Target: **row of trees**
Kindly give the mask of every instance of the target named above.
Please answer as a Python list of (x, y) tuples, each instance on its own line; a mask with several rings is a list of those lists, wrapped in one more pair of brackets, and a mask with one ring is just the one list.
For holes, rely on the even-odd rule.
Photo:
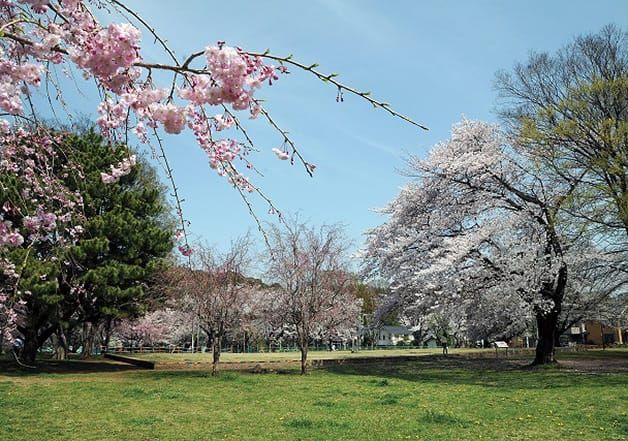
[[(316, 167), (305, 159), (285, 129), (274, 119), (256, 94), (264, 85), (271, 85), (295, 68), (337, 89), (339, 101), (346, 92), (416, 127), (426, 128), (394, 110), (389, 104), (339, 81), (336, 74), (320, 72), (315, 64), (298, 62), (292, 55), (282, 57), (269, 52), (257, 53), (218, 43), (200, 42), (181, 59), (152, 25), (122, 0), (17, 0), (0, 3), (0, 156), (0, 203), (0, 341), (8, 342), (18, 335), (24, 340), (25, 359), (31, 362), (42, 343), (52, 336), (65, 348), (72, 329), (84, 329), (86, 354), (91, 344), (91, 336), (102, 328), (106, 336), (116, 318), (136, 315), (144, 306), (147, 279), (172, 246), (170, 222), (164, 218), (163, 190), (153, 182), (143, 182), (146, 164), (139, 164), (124, 145), (137, 143), (151, 151), (153, 163), (162, 167), (169, 184), (179, 224), (179, 251), (188, 258), (192, 252), (187, 239), (182, 203), (164, 147), (167, 137), (188, 130), (207, 157), (210, 167), (226, 180), (250, 206), (248, 194), (257, 194), (273, 213), (278, 213), (271, 201), (241, 170), (255, 171), (251, 153), (257, 150), (245, 121), (260, 118), (277, 137), (273, 151), (284, 164), (300, 163), (311, 177)], [(73, 120), (73, 103), (68, 101), (77, 87), (81, 98), (99, 97), (92, 107), (98, 114), (97, 124), (106, 140), (81, 141), (66, 133), (53, 133), (40, 122), (48, 117)], [(143, 53), (142, 31), (158, 50)]]
[(610, 25), (595, 35), (581, 37), (555, 55), (535, 54), (524, 64), (515, 66), (514, 73), (499, 73), (496, 82), (502, 100), (501, 114), (506, 127), (466, 120), (455, 126), (450, 139), (433, 147), (427, 159), (410, 157), (407, 173), (413, 179), (384, 210), (390, 221), (371, 231), (365, 252), (366, 273), (390, 281), (392, 293), (384, 305), (400, 311), (409, 322), (433, 312), (453, 316), (475, 335), (517, 335), (535, 319), (538, 336), (535, 364), (554, 362), (554, 347), (561, 332), (589, 314), (618, 318), (625, 305), (628, 281), (628, 56), (625, 32)]
[(177, 340), (173, 334), (185, 321), (198, 324), (213, 355), (213, 373), (217, 371), (222, 348), (226, 339), (232, 340), (237, 336), (266, 342), (268, 346), (285, 339), (293, 341), (301, 352), (301, 372), (306, 373), (308, 348), (313, 341), (348, 340), (357, 335), (362, 309), (362, 301), (356, 294), (356, 278), (349, 272), (348, 243), (340, 227), (336, 226), (313, 227), (293, 221), (287, 226), (269, 226), (268, 235), (270, 247), (259, 260), (263, 262), (265, 283), (258, 279), (246, 276), (251, 273), (255, 250), (250, 238), (246, 236), (233, 242), (228, 250), (222, 253), (208, 247), (196, 246), (191, 267), (174, 266), (161, 277), (159, 287), (167, 296), (166, 307), (134, 323), (122, 323), (120, 333), (128, 335), (143, 330), (142, 341)]

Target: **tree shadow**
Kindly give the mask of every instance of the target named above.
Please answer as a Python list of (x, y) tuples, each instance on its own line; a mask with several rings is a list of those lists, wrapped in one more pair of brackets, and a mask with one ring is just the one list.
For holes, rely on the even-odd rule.
[(33, 368), (21, 367), (14, 360), (4, 359), (0, 361), (0, 375), (19, 377), (42, 374), (78, 374), (99, 373), (131, 371), (145, 370), (128, 364), (100, 359), (88, 360), (38, 360)]
[(449, 357), (418, 357), (410, 361), (398, 361), (392, 360), (378, 363), (342, 364), (321, 368), (327, 372), (341, 375), (374, 376), (389, 379), (397, 379), (407, 381), (440, 384), (459, 384), (479, 386), (513, 391), (527, 389), (551, 389), (583, 386), (592, 387), (605, 387), (615, 385), (628, 385), (628, 375), (610, 375), (606, 373), (582, 372), (557, 365), (547, 368), (533, 368), (529, 366), (529, 360), (514, 359), (479, 359), (451, 356)]

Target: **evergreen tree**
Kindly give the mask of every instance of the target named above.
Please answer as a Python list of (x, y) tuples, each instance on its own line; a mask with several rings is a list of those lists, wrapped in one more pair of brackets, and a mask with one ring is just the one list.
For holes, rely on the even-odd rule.
[[(135, 318), (145, 310), (149, 297), (147, 288), (153, 274), (165, 263), (164, 259), (173, 247), (173, 224), (165, 199), (164, 187), (159, 183), (154, 170), (146, 162), (140, 161), (114, 185), (104, 183), (100, 172), (112, 164), (118, 163), (134, 153), (122, 145), (114, 149), (92, 130), (80, 135), (72, 136), (68, 141), (69, 149), (77, 162), (83, 165), (84, 180), (70, 180), (78, 185), (76, 189), (83, 195), (85, 216), (84, 233), (71, 252), (80, 270), (77, 279), (77, 306), (74, 319), (82, 326), (83, 356), (89, 356), (93, 348), (95, 333), (99, 327), (103, 327), (107, 337), (113, 321), (123, 318)], [(67, 330), (73, 323), (69, 321), (64, 323)]]
[[(83, 325), (83, 354), (90, 355), (96, 327), (110, 325), (114, 319), (138, 316), (146, 307), (148, 282), (173, 247), (173, 223), (170, 218), (164, 190), (158, 181), (154, 170), (142, 162), (129, 161), (134, 153), (124, 145), (113, 146), (91, 130), (76, 134), (58, 132), (52, 135), (53, 142), (40, 143), (47, 135), (16, 140), (17, 147), (10, 151), (6, 148), (1, 152), (16, 163), (0, 173), (0, 190), (3, 203), (2, 227), (20, 233), (24, 240), (19, 246), (2, 248), (2, 295), (10, 299), (17, 317), (13, 331), (24, 339), (23, 359), (27, 362), (33, 363), (38, 349), (55, 333), (59, 338), (60, 346), (67, 349), (66, 338), (69, 332)], [(113, 182), (105, 183), (101, 171), (111, 169), (125, 161), (133, 165)], [(52, 220), (42, 217), (41, 212), (58, 214)], [(49, 187), (56, 190), (38, 193), (38, 189)], [(42, 180), (46, 181), (46, 186), (39, 185)], [(18, 162), (15, 151), (21, 155)]]

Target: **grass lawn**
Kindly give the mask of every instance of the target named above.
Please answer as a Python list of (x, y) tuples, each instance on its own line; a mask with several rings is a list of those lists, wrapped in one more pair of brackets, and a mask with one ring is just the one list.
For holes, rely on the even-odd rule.
[[(201, 370), (149, 371), (133, 370), (98, 362), (89, 365), (90, 373), (27, 373), (0, 371), (0, 440), (330, 440), (590, 440), (628, 440), (628, 376), (624, 373), (581, 372), (564, 369), (521, 369), (505, 361), (455, 358), (418, 357), (413, 361), (341, 366), (313, 371), (310, 375), (226, 372), (216, 379)], [(611, 359), (616, 363), (628, 362), (628, 351), (602, 351), (583, 355), (584, 361)], [(578, 359), (578, 354), (569, 354), (570, 363)], [(82, 364), (68, 363), (73, 369)]]
[[(308, 351), (308, 360), (331, 359), (362, 358), (369, 357), (387, 357), (410, 356), (433, 355), (442, 353), (442, 348), (435, 349), (387, 349), (365, 350), (355, 352), (347, 351)], [(300, 352), (296, 351), (289, 351), (287, 352), (245, 353), (233, 353), (225, 352), (221, 354), (221, 362), (249, 362), (280, 361), (300, 361)], [(156, 363), (165, 362), (189, 362), (212, 363), (212, 355), (209, 351), (205, 353), (133, 353), (132, 357), (155, 361)], [(483, 351), (478, 349), (450, 349), (450, 354), (461, 354)]]

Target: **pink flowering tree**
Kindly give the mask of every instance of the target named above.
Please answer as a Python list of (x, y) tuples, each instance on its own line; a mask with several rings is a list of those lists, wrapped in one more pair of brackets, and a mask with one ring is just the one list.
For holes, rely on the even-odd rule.
[(73, 263), (69, 256), (69, 249), (77, 240), (82, 232), (82, 197), (78, 192), (70, 191), (64, 181), (68, 179), (81, 179), (81, 168), (69, 161), (61, 148), (65, 135), (52, 133), (43, 129), (29, 130), (19, 129), (1, 134), (0, 167), (0, 197), (3, 202), (0, 212), (0, 258), (3, 282), (0, 286), (0, 311), (4, 342), (10, 342), (17, 330), (24, 340), (25, 361), (32, 362), (39, 347), (54, 331), (48, 320), (51, 310), (63, 307), (61, 299), (78, 288), (67, 278), (60, 275), (69, 273)]
[(317, 229), (297, 222), (293, 222), (285, 228), (272, 227), (269, 239), (271, 250), (267, 271), (268, 281), (277, 285), (277, 289), (272, 290), (267, 297), (268, 305), (265, 309), (268, 314), (275, 315), (267, 322), (284, 325), (294, 336), (301, 353), (301, 373), (305, 374), (307, 370), (307, 359), (309, 345), (312, 339), (347, 335), (358, 326), (362, 304), (360, 299), (356, 298), (352, 287), (354, 279), (348, 272), (348, 243), (340, 227), (336, 226), (323, 226)]
[(252, 241), (247, 235), (234, 241), (226, 252), (220, 253), (210, 248), (199, 245), (193, 259), (193, 269), (180, 269), (180, 276), (173, 287), (179, 293), (179, 307), (192, 313), (196, 321), (206, 335), (207, 343), (212, 352), (212, 374), (217, 375), (222, 346), (228, 336), (231, 336), (240, 331), (250, 316), (250, 299), (258, 283), (255, 279), (248, 279), (246, 275), (252, 262)]
[[(29, 96), (43, 82), (62, 102), (63, 86), (53, 79), (58, 71), (68, 76), (78, 72), (85, 78), (93, 80), (102, 98), (102, 102), (93, 104), (99, 114), (98, 123), (103, 133), (110, 138), (127, 140), (131, 135), (152, 149), (170, 180), (180, 218), (182, 231), (180, 251), (189, 257), (191, 250), (187, 242), (186, 227), (174, 178), (162, 147), (163, 135), (175, 135), (187, 130), (194, 134), (197, 144), (207, 155), (210, 167), (227, 180), (245, 200), (248, 193), (256, 193), (276, 211), (271, 202), (241, 170), (256, 171), (250, 156), (255, 146), (242, 120), (243, 116), (253, 119), (261, 117), (279, 134), (281, 147), (272, 149), (279, 159), (300, 162), (311, 176), (316, 166), (304, 159), (294, 143), (263, 106), (255, 93), (262, 87), (273, 84), (291, 68), (301, 69), (336, 88), (340, 101), (344, 93), (353, 94), (392, 115), (421, 128), (425, 128), (391, 108), (389, 104), (371, 98), (370, 93), (357, 90), (338, 81), (336, 74), (325, 74), (319, 71), (316, 64), (303, 64), (291, 56), (281, 57), (267, 52), (255, 53), (220, 42), (216, 43), (200, 42), (206, 48), (191, 50), (186, 58), (180, 60), (150, 24), (120, 0), (59, 0), (55, 1), (23, 0), (2, 0), (0, 4), (0, 109), (5, 117), (0, 123), (4, 127), (9, 127), (11, 119), (21, 118), (36, 119), (38, 114)], [(155, 40), (162, 50), (163, 60), (146, 60), (142, 51), (142, 37)], [(114, 171), (103, 170), (103, 182), (114, 182), (131, 164), (121, 164)], [(101, 23), (97, 17), (109, 12), (108, 23)]]
[(173, 329), (173, 324), (176, 323), (176, 313), (168, 309), (164, 310), (159, 310), (148, 313), (142, 317), (132, 320), (125, 319), (120, 321), (116, 326), (114, 330), (114, 334), (120, 337), (126, 345), (132, 347), (139, 346), (152, 345), (168, 341)]

